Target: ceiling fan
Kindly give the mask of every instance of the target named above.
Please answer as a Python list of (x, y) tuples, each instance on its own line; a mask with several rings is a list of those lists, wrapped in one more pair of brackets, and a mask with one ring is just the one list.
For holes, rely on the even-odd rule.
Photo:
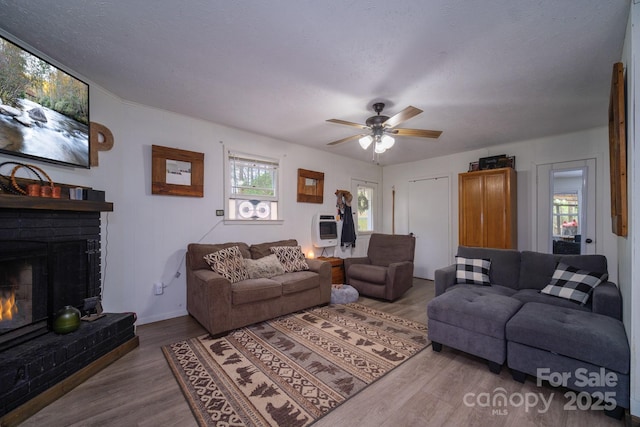
[(369, 117), (366, 121), (364, 125), (352, 122), (336, 119), (329, 119), (328, 122), (360, 128), (367, 131), (367, 132), (354, 135), (328, 143), (327, 145), (337, 145), (357, 138), (362, 148), (366, 150), (374, 141), (374, 153), (380, 154), (393, 146), (396, 140), (390, 135), (413, 137), (430, 138), (438, 138), (443, 131), (415, 129), (396, 129), (397, 126), (423, 112), (414, 106), (409, 106), (392, 117), (390, 117), (381, 114), (386, 104), (380, 102), (373, 104), (373, 108), (377, 115)]

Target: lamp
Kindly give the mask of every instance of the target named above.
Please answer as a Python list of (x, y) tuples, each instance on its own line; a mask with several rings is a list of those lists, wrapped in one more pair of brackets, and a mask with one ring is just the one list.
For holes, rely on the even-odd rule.
[(359, 143), (362, 148), (366, 150), (370, 145), (372, 143), (373, 139), (370, 135), (368, 135), (359, 139)]

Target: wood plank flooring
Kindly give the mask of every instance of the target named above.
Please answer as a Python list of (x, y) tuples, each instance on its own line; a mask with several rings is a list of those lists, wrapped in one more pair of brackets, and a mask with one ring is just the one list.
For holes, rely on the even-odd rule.
[[(353, 426), (381, 426), (388, 427), (411, 426), (563, 426), (572, 427), (637, 425), (629, 419), (618, 421), (606, 416), (601, 411), (569, 411), (562, 409), (566, 402), (561, 390), (537, 386), (534, 380), (528, 379), (524, 385), (512, 380), (508, 369), (504, 367), (500, 375), (491, 374), (483, 360), (445, 347), (439, 354), (429, 347), (358, 394), (313, 425), (320, 427)], [(21, 426), (193, 426), (197, 425), (188, 405), (160, 349), (162, 345), (204, 333), (202, 327), (190, 316), (186, 316), (137, 327), (140, 346), (24, 422)], [(427, 324), (426, 305), (434, 297), (434, 285), (432, 281), (414, 279), (414, 286), (398, 301), (391, 303), (360, 297), (360, 303)], [(509, 396), (518, 393), (531, 396), (541, 394), (552, 403), (544, 414), (540, 412), (544, 407), (542, 403), (527, 410), (522, 406), (507, 405), (505, 413), (492, 413), (492, 407), (479, 406), (475, 398), (481, 393), (493, 394), (501, 386)], [(476, 406), (465, 405), (465, 400)]]

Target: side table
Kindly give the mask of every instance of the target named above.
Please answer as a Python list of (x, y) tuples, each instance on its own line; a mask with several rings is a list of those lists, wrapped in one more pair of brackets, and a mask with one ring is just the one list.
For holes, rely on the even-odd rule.
[(317, 259), (330, 262), (331, 266), (332, 278), (332, 284), (345, 284), (344, 264), (344, 260), (342, 258), (334, 257), (318, 257)]

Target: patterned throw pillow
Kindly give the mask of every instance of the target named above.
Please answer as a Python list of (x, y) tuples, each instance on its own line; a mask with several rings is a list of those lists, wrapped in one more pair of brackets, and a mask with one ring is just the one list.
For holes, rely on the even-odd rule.
[(491, 261), (487, 259), (475, 259), (460, 257), (456, 256), (456, 284), (469, 284), (490, 286), (489, 272)]
[(305, 270), (310, 270), (300, 246), (275, 246), (270, 248), (271, 252), (275, 254), (282, 265), (285, 272), (293, 272)]
[(272, 254), (259, 259), (244, 259), (244, 263), (250, 278), (252, 279), (259, 278), (269, 278), (286, 273), (282, 265), (275, 254)]
[(557, 266), (550, 283), (539, 292), (586, 304), (594, 288), (608, 278), (608, 273), (596, 273), (576, 268), (561, 262)]
[(242, 255), (238, 246), (233, 246), (212, 253), (204, 256), (205, 261), (208, 263), (212, 270), (223, 276), (232, 283), (235, 283), (250, 278), (244, 264)]

